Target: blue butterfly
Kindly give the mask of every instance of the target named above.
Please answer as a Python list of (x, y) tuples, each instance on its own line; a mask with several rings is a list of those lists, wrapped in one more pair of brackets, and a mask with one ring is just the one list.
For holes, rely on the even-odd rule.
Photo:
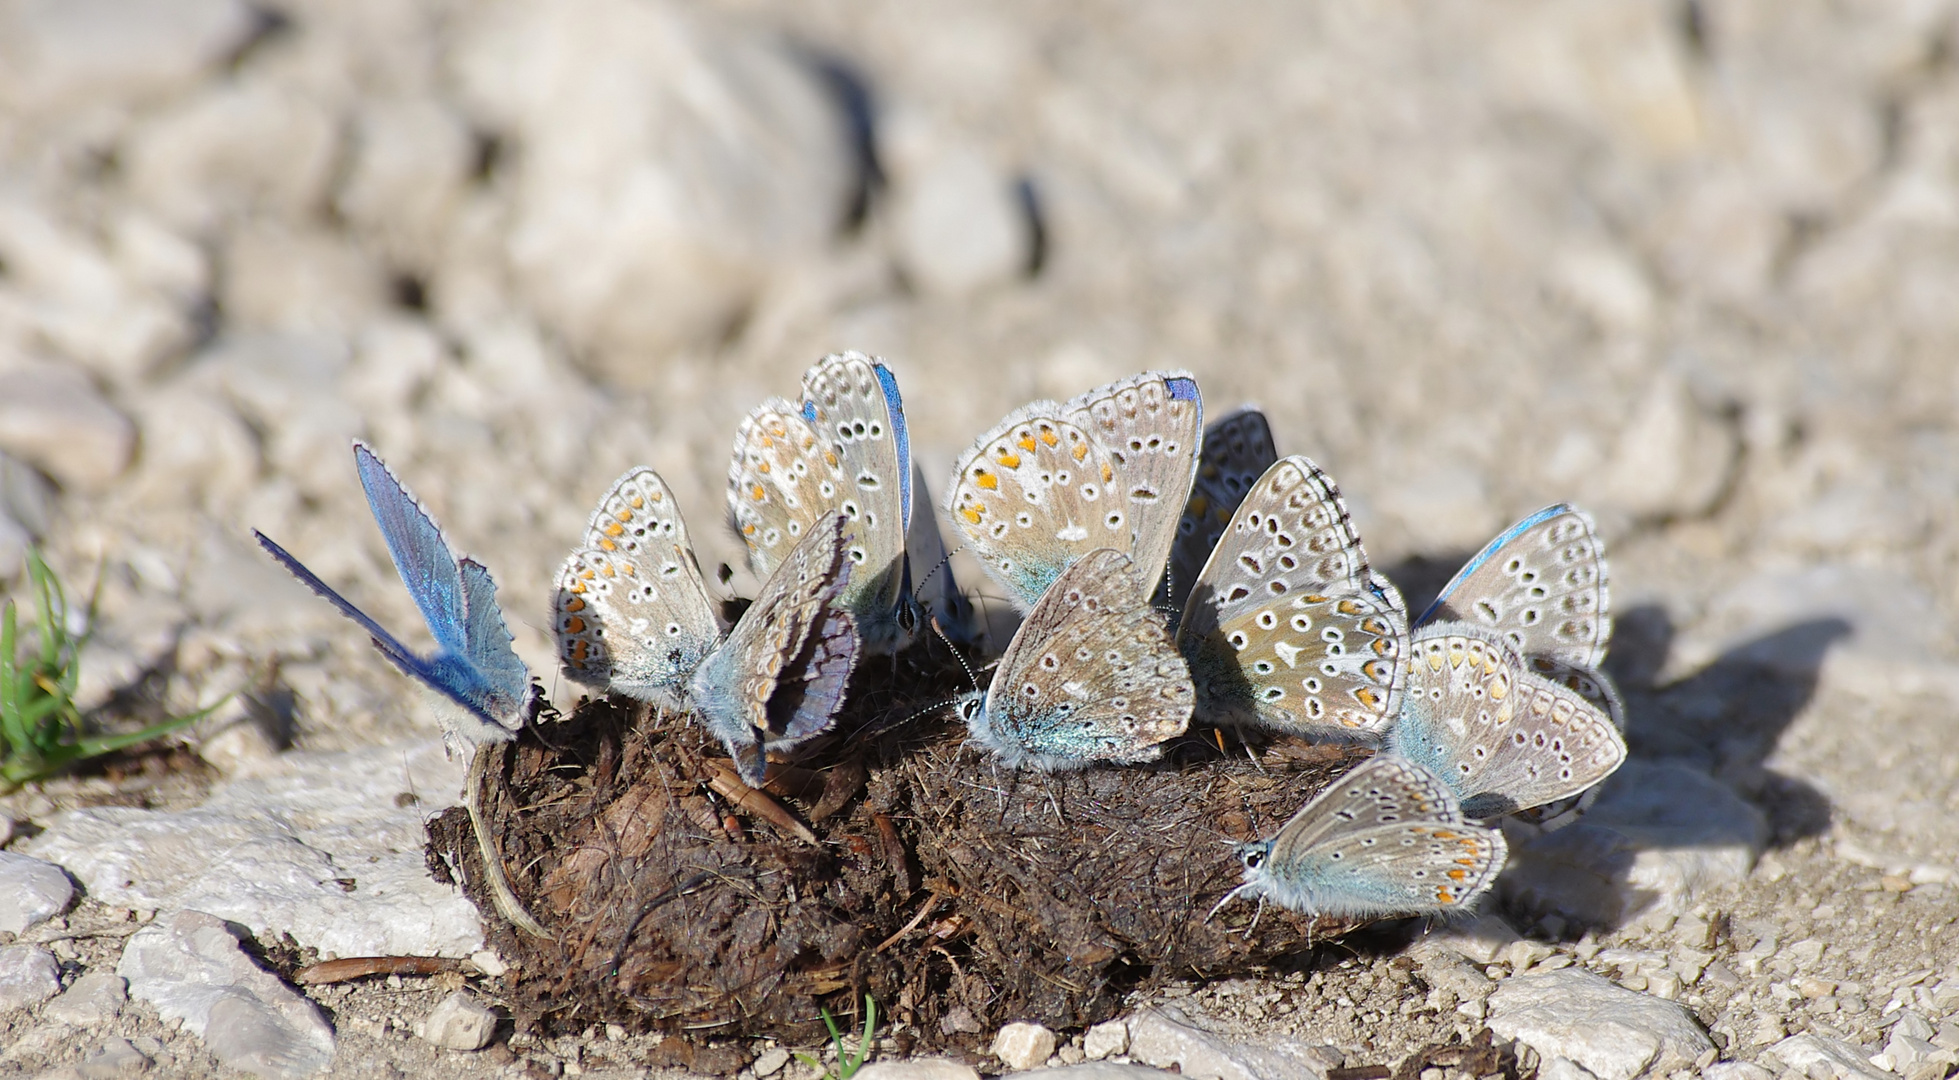
[[(761, 578), (768, 579), (809, 532), (844, 517), (849, 559), (857, 568), (840, 601), (853, 614), (864, 653), (881, 654), (899, 651), (915, 638), (927, 615), (912, 591), (914, 564), (943, 552), (935, 533), (928, 539), (913, 517), (915, 475), (904, 408), (894, 373), (880, 360), (854, 351), (825, 356), (805, 373), (800, 403), (773, 397), (753, 410), (737, 430), (728, 478), (728, 518), (747, 547), (749, 567)], [(948, 567), (941, 572), (942, 588), (957, 596)], [(958, 624), (960, 612), (940, 609), (942, 620)], [(907, 551), (912, 542), (926, 544), (925, 551)]]
[(297, 578), (369, 633), (377, 649), (400, 669), (428, 688), (447, 739), (474, 743), (507, 742), (543, 708), (543, 694), (511, 647), (512, 640), (495, 599), (496, 586), (488, 570), (473, 559), (457, 557), (428, 513), (366, 445), (356, 441), (354, 450), (358, 471), (371, 508), (401, 578), (421, 610), (438, 648), (432, 656), (420, 656), (321, 580), (276, 543), (254, 529), (259, 544)]

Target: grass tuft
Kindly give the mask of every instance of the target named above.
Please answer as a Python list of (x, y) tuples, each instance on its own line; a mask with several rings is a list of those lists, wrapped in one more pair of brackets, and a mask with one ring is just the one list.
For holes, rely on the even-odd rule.
[[(869, 995), (865, 995), (864, 1023), (855, 1053), (846, 1043), (843, 1034), (827, 1009), (822, 1009), (822, 1015), (838, 1056), (837, 1070), (834, 1074), (825, 1067), (822, 1080), (848, 1080), (868, 1061), (877, 1018), (876, 1001)], [(805, 1052), (796, 1052), (794, 1056), (810, 1068), (824, 1068), (816, 1056)]]
[(70, 633), (70, 611), (66, 592), (37, 549), (30, 549), (26, 563), (34, 606), (33, 620), (23, 641), (15, 601), (10, 598), (0, 608), (0, 793), (9, 792), (86, 760), (161, 737), (207, 717), (227, 699), (187, 716), (170, 718), (138, 731), (111, 735), (91, 734), (86, 720), (74, 703), (80, 672), (80, 655), (93, 631), (99, 580), (85, 612), (85, 631), (79, 636)]

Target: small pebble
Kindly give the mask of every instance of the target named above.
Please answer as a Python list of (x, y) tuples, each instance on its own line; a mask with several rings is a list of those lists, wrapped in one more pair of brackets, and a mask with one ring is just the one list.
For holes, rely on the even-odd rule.
[(459, 990), (452, 993), (433, 1009), (422, 1028), (423, 1038), (431, 1044), (448, 1049), (467, 1051), (481, 1050), (493, 1039), (498, 1017), (494, 1010), (478, 1001), (466, 991)]
[(1022, 1022), (1003, 1025), (992, 1044), (991, 1053), (1011, 1068), (1018, 1070), (1030, 1069), (1044, 1064), (1055, 1051), (1057, 1040), (1055, 1032), (1039, 1024)]

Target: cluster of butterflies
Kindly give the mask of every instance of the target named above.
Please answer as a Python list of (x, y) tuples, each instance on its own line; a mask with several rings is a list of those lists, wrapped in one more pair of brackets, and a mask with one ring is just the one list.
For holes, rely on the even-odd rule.
[[(1583, 512), (1558, 504), (1518, 522), (1474, 557), (1421, 616), (1412, 619), (1396, 586), (1371, 568), (1335, 483), (1306, 457), (1279, 457), (1262, 413), (1244, 408), (1206, 427), (1197, 382), (1184, 372), (1146, 372), (1062, 402), (1038, 401), (1007, 415), (958, 459), (944, 510), (953, 533), (1024, 616), (987, 688), (955, 702), (972, 739), (1005, 766), (1050, 770), (1154, 760), (1192, 721), (1378, 747), (1268, 838), (1235, 845), (1245, 870), (1239, 894), (1314, 914), (1367, 915), (1460, 911), (1492, 884), (1506, 857), (1501, 833), (1477, 822), (1574, 800), (1623, 762), (1622, 709), (1600, 667), (1610, 631), (1603, 547)], [(576, 682), (694, 713), (727, 747), (744, 781), (761, 786), (768, 758), (831, 728), (860, 657), (901, 651), (928, 629), (971, 642), (972, 610), (947, 567), (944, 533), (913, 501), (925, 498), (894, 374), (877, 359), (849, 352), (823, 358), (804, 375), (800, 400), (765, 401), (739, 427), (728, 477), (728, 514), (763, 589), (724, 633), (671, 490), (650, 468), (631, 469), (608, 490), (558, 577), (553, 614), (562, 670)], [(508, 740), (542, 709), (542, 694), (514, 653), (485, 568), (452, 552), (428, 514), (365, 445), (355, 444), (358, 471), (392, 555), (438, 644), (433, 657), (411, 651), (261, 533), (258, 541), (296, 576), (362, 626), (388, 658), (431, 690), (447, 731), (469, 742)]]

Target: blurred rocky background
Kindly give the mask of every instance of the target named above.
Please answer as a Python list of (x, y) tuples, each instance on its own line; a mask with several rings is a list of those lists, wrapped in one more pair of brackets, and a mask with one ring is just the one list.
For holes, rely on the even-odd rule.
[(547, 616), (551, 577), (600, 493), (628, 465), (653, 464), (679, 492), (708, 566), (735, 554), (718, 525), (729, 443), (739, 417), (825, 352), (852, 347), (885, 356), (901, 378), (918, 452), (937, 486), (958, 449), (1012, 407), (1156, 366), (1192, 369), (1214, 414), (1254, 401), (1271, 415), (1282, 452), (1307, 452), (1339, 478), (1374, 556), (1419, 594), (1511, 519), (1562, 498), (1595, 512), (1612, 549), (1617, 671), (1634, 699), (1633, 749), (1761, 807), (1731, 878), (1769, 845), (1822, 837), (1857, 864), (1938, 891), (1959, 866), (1959, 650), (1951, 633), (1959, 588), (1959, 23), (1951, 0), (1489, 0), (1427, 4), (896, 2), (569, 0), (0, 0), (0, 582), (19, 582), (25, 545), (41, 542), (77, 589), (102, 574), (101, 627), (83, 671), (94, 702), (141, 679), (173, 709), (248, 690), (219, 720), (270, 724), (308, 750), (352, 749), (432, 730), (413, 693), (346, 623), (255, 551), (248, 530), (262, 528), (391, 627), (419, 627), (363, 503), (347, 440), (368, 439), (431, 508), (456, 545), (492, 566), (522, 654), (556, 691)]

